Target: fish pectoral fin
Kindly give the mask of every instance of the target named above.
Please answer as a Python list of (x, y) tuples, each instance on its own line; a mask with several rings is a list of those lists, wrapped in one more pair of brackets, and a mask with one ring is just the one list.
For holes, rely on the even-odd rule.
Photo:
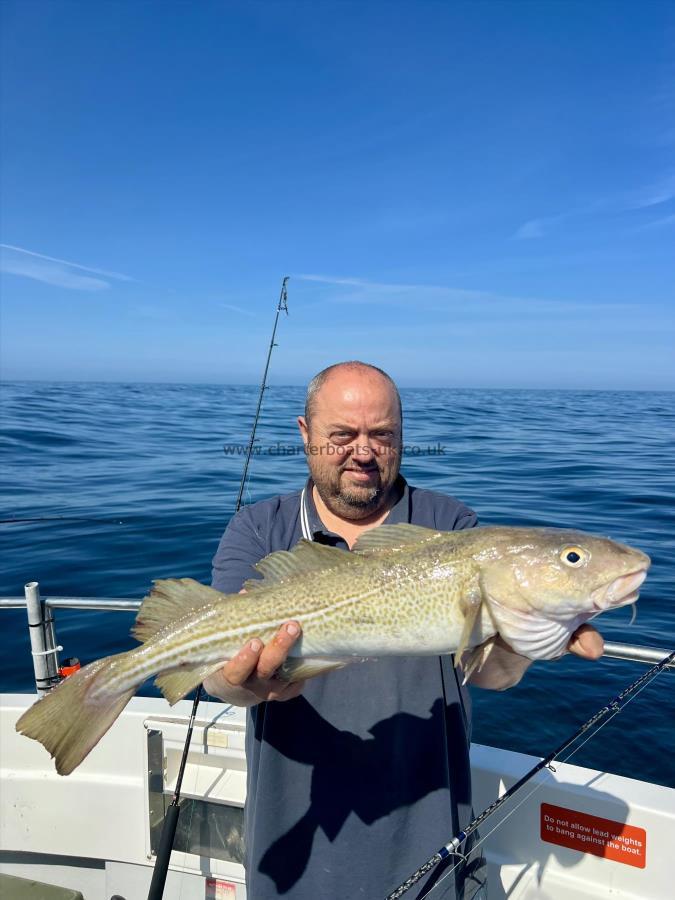
[(158, 675), (155, 679), (155, 683), (158, 687), (167, 701), (172, 705), (179, 701), (211, 675), (223, 666), (224, 660), (216, 663), (200, 664), (196, 666), (183, 666), (177, 669)]
[(228, 596), (191, 578), (155, 580), (150, 594), (143, 600), (131, 633), (137, 640), (144, 642), (175, 620), (183, 617), (195, 610), (223, 599)]
[(497, 636), (496, 635), (489, 638), (481, 644), (470, 650), (468, 650), (462, 654), (461, 659), (458, 654), (455, 659), (460, 663), (464, 673), (463, 684), (467, 683), (474, 672), (480, 672), (490, 655), (495, 643)]
[(470, 586), (462, 598), (462, 602), (465, 618), (458, 646), (455, 655), (455, 666), (459, 665), (463, 654), (470, 644), (475, 625), (479, 620), (483, 599), (483, 592), (479, 576), (476, 576), (472, 581)]
[(353, 660), (320, 657), (308, 658), (289, 657), (277, 671), (276, 675), (280, 680), (290, 683), (311, 678), (343, 667)]
[(353, 552), (360, 553), (367, 553), (389, 549), (400, 549), (415, 544), (420, 544), (440, 538), (444, 533), (434, 529), (403, 523), (393, 525), (382, 525), (364, 532), (358, 539), (353, 548)]

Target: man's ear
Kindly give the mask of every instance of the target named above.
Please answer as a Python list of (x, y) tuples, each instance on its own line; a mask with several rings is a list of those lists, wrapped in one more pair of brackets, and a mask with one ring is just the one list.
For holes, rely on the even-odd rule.
[(297, 422), (303, 443), (306, 447), (309, 442), (309, 431), (308, 426), (306, 420), (304, 416), (300, 416), (297, 418)]

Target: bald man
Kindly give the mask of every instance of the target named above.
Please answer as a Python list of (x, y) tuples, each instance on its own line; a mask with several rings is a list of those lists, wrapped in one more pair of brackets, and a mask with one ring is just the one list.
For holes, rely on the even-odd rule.
[[(470, 700), (450, 656), (393, 658), (355, 664), (299, 684), (288, 685), (273, 676), (300, 635), (299, 623), (290, 621), (267, 646), (255, 638), (204, 685), (208, 692), (227, 702), (250, 708), (247, 732), (248, 789), (245, 816), (247, 893), (249, 900), (381, 900), (471, 819), (470, 744)], [(242, 508), (231, 520), (213, 561), (213, 587), (235, 593), (252, 574), (252, 566), (272, 551), (290, 549), (302, 538), (350, 550), (363, 532), (382, 524), (411, 523), (441, 530), (465, 529), (476, 525), (476, 513), (452, 497), (412, 487), (401, 477), (402, 416), (399, 392), (386, 372), (361, 362), (343, 362), (321, 371), (308, 386), (305, 414), (297, 419), (311, 474), (302, 490)], [(485, 865), (479, 853), (473, 853), (468, 864), (451, 875), (441, 865), (415, 887), (410, 897), (422, 897), (434, 885), (433, 900), (466, 900), (485, 896)], [(531, 662), (502, 646), (493, 651), (483, 669), (470, 680), (479, 687), (502, 690), (518, 682)], [(591, 626), (582, 626), (568, 649), (590, 659), (602, 654), (602, 639)]]

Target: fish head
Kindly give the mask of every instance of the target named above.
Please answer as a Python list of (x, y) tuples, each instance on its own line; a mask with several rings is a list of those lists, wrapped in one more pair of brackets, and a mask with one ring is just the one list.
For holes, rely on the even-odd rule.
[(639, 550), (604, 537), (566, 529), (515, 529), (504, 528), (490, 549), (477, 556), (482, 569), (483, 596), (491, 617), (501, 636), (515, 651), (532, 659), (555, 658), (565, 652), (570, 635), (582, 624), (603, 611), (635, 603), (650, 564), (650, 558)]

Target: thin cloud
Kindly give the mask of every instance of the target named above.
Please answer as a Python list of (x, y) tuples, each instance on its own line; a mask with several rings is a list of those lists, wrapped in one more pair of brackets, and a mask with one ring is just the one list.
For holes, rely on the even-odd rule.
[(591, 211), (587, 208), (574, 210), (557, 215), (532, 219), (527, 221), (517, 229), (512, 237), (517, 240), (524, 240), (537, 239), (545, 236), (552, 227), (572, 217)]
[(110, 287), (110, 283), (101, 279), (79, 274), (58, 266), (41, 261), (37, 263), (31, 260), (11, 259), (1, 259), (0, 264), (0, 270), (6, 273), (21, 276), (55, 286), (77, 290), (94, 291), (104, 290)]
[(544, 219), (534, 219), (524, 223), (514, 234), (514, 238), (519, 240), (524, 239), (530, 239), (539, 238), (543, 236), (545, 232)]
[(675, 198), (675, 175), (664, 179), (660, 182), (646, 187), (627, 195), (625, 199), (625, 210), (636, 210), (649, 208), (663, 204)]
[(640, 230), (659, 228), (669, 226), (675, 224), (675, 213), (647, 223), (641, 226)]
[[(507, 303), (518, 301), (517, 297), (503, 295), (484, 290), (461, 288), (447, 285), (393, 282), (377, 282), (355, 277), (339, 277), (322, 274), (293, 275), (293, 279), (317, 283), (341, 289), (330, 293), (322, 299), (305, 306), (314, 306), (326, 303), (394, 304), (400, 306), (423, 303), (428, 305), (434, 303), (445, 304), (445, 307), (439, 306), (437, 312), (453, 303), (476, 303), (480, 302)], [(552, 301), (534, 299), (532, 302), (546, 304)]]
[[(408, 283), (386, 283), (371, 281), (365, 279), (352, 277), (340, 277), (322, 274), (300, 274), (292, 276), (294, 279), (334, 286), (352, 288), (364, 292), (368, 297), (373, 298), (377, 295), (406, 294), (413, 292), (431, 294), (447, 292), (448, 288), (442, 286)], [(467, 295), (473, 293), (469, 291)], [(383, 296), (382, 300), (387, 298)]]
[(513, 238), (519, 240), (540, 238), (545, 236), (553, 226), (576, 219), (612, 216), (623, 213), (629, 213), (652, 208), (669, 202), (675, 198), (675, 176), (669, 175), (658, 182), (630, 191), (599, 199), (587, 204), (550, 217), (533, 218), (522, 224), (513, 234)]
[(250, 317), (257, 318), (256, 314), (251, 311), (241, 307), (231, 304), (221, 302), (221, 303), (216, 304), (221, 308), (243, 315)]
[[(468, 320), (487, 318), (490, 322), (514, 316), (529, 320), (538, 317), (548, 318), (573, 314), (589, 314), (589, 305), (587, 301), (507, 295), (485, 290), (457, 288), (453, 286), (373, 282), (357, 277), (338, 277), (321, 274), (295, 275), (295, 279), (322, 284), (337, 289), (304, 307), (323, 306), (327, 303), (354, 303), (366, 305), (390, 304), (399, 307), (412, 306), (423, 307), (426, 314), (436, 314), (444, 316), (449, 312)], [(593, 305), (596, 311), (619, 314), (639, 310), (640, 304), (629, 302), (609, 302)]]
[(108, 271), (53, 257), (13, 245), (2, 243), (0, 247), (10, 254), (3, 253), (0, 259), (0, 269), (7, 273), (25, 277), (55, 286), (78, 290), (97, 291), (110, 288), (110, 280), (129, 282), (135, 281), (131, 277), (121, 273)]
[(329, 275), (315, 274), (300, 274), (292, 276), (294, 279), (325, 284), (355, 287), (361, 288), (366, 287), (372, 289), (400, 289), (412, 287), (408, 285), (392, 284), (386, 284), (368, 281), (364, 279), (348, 277), (338, 277)]

